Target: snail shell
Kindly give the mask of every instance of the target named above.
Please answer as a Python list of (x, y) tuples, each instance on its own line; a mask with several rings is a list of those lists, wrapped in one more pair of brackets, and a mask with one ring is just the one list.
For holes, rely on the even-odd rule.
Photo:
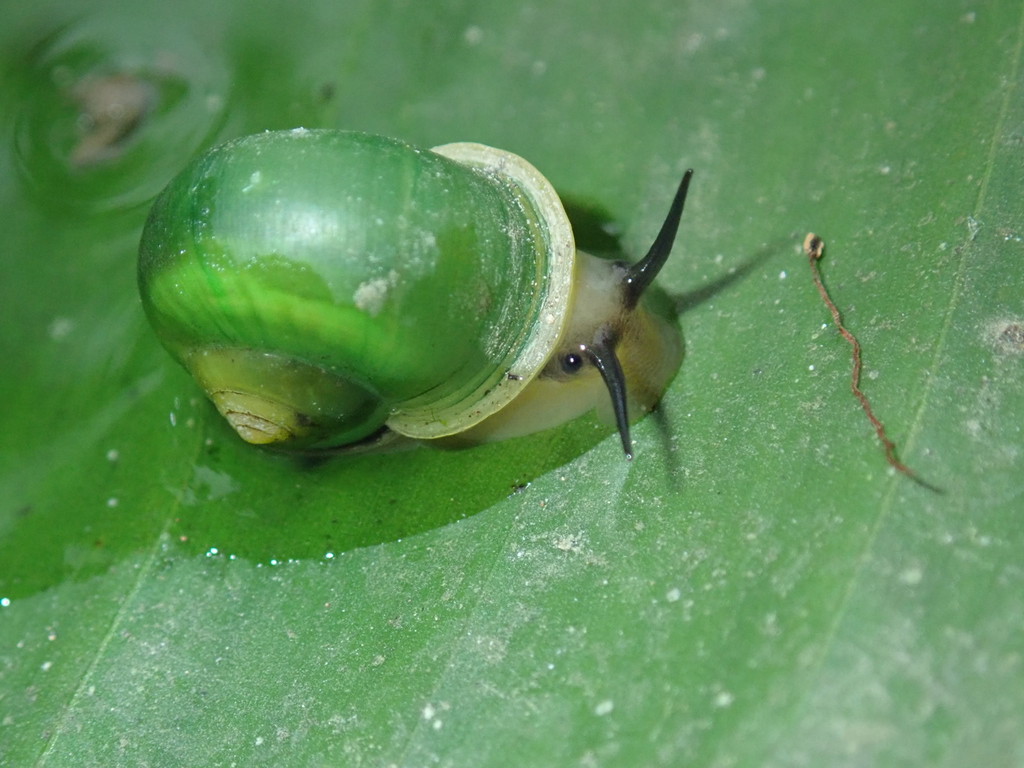
[[(628, 406), (638, 413), (654, 407), (681, 361), (682, 340), (672, 318), (640, 301), (660, 264), (650, 273), (576, 252), (570, 225), (555, 190), (533, 166), (514, 154), (477, 144), (450, 144), (424, 151), (385, 137), (345, 131), (300, 129), (247, 136), (213, 148), (182, 171), (156, 199), (142, 233), (138, 281), (145, 312), (167, 350), (189, 370), (236, 432), (247, 442), (296, 449), (334, 448), (372, 440), (385, 431), (423, 440), (443, 438), (466, 442), (500, 439), (552, 426), (610, 401), (628, 454)], [(668, 258), (689, 174), (674, 201), (675, 220), (658, 260)]]

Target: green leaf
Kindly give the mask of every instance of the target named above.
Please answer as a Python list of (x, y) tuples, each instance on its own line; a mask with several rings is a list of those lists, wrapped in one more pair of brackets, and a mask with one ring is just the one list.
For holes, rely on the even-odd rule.
[[(1020, 3), (747, 2), (361, 3), (6, 3), (0, 10), (0, 197), (5, 233), (0, 250), (0, 763), (12, 765), (600, 765), (604, 766), (1013, 765), (1024, 762), (1024, 527), (1024, 208), (1024, 100), (1021, 89), (1024, 13)], [(463, 452), (429, 450), (305, 464), (240, 444), (147, 328), (133, 282), (137, 239), (150, 200), (180, 166), (211, 143), (248, 132), (298, 126), (371, 130), (424, 146), (472, 139), (523, 154), (564, 194), (588, 244), (640, 255), (653, 238), (683, 168), (697, 169), (676, 252), (660, 283), (678, 296), (688, 354), (658, 413), (635, 426), (636, 460), (627, 464), (609, 427), (587, 418), (555, 432)], [(817, 294), (799, 245), (808, 230), (825, 238), (824, 279), (864, 352), (863, 387), (905, 462), (940, 494), (894, 472), (850, 388), (851, 353)], [(83, 83), (117, 75), (146, 95), (149, 111), (116, 142), (83, 147)]]

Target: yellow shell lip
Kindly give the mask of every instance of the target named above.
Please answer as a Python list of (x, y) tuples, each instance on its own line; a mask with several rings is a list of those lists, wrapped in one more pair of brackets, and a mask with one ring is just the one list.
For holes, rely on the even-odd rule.
[(477, 169), (501, 179), (518, 190), (538, 218), (547, 244), (545, 284), (545, 292), (528, 340), (518, 358), (510, 362), (502, 376), (468, 398), (445, 409), (406, 410), (396, 409), (387, 422), (389, 428), (406, 436), (418, 439), (433, 439), (459, 433), (477, 424), (503, 408), (520, 394), (542, 369), (562, 336), (570, 304), (576, 251), (571, 225), (557, 193), (549, 181), (530, 163), (518, 155), (477, 143), (459, 142), (432, 147), (431, 151), (467, 166)]

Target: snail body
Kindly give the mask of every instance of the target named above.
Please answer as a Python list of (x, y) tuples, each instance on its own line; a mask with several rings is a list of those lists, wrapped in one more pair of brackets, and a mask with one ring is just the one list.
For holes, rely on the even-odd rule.
[(247, 136), (213, 148), (182, 171), (155, 200), (140, 243), (139, 284), (145, 312), (165, 347), (195, 378), (234, 429), (247, 442), (297, 450), (335, 449), (395, 433), (416, 439), (474, 443), (525, 434), (557, 424), (609, 401), (629, 456), (628, 415), (652, 409), (678, 367), (683, 347), (677, 326), (643, 294), (670, 251), (690, 175), (685, 176), (661, 236), (661, 252), (631, 267), (576, 252), (569, 221), (553, 188), (530, 164), (513, 154), (476, 144), (451, 144), (424, 151), (392, 139), (354, 132), (300, 129)]

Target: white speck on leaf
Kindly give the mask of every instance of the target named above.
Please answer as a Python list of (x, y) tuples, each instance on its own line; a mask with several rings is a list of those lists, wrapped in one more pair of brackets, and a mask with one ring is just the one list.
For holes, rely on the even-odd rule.
[(899, 575), (899, 579), (904, 585), (913, 586), (920, 584), (923, 578), (923, 572), (921, 568), (916, 566), (912, 566), (903, 570)]
[(75, 328), (75, 321), (67, 317), (56, 317), (50, 323), (48, 329), (48, 333), (51, 339), (58, 341), (62, 340), (68, 336)]
[(725, 708), (731, 706), (735, 698), (731, 692), (727, 691), (719, 691), (714, 698), (714, 706), (717, 708)]

